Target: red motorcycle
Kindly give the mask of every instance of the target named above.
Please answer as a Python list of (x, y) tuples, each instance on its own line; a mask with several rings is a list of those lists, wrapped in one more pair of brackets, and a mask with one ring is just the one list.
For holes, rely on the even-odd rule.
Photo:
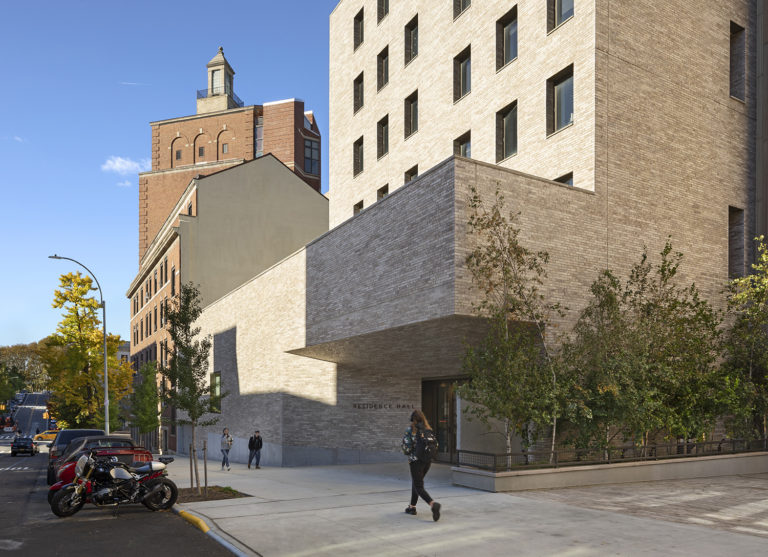
[(75, 477), (73, 483), (64, 486), (55, 492), (50, 501), (52, 512), (61, 518), (75, 515), (89, 501), (99, 507), (117, 507), (121, 504), (132, 503), (141, 503), (153, 511), (169, 510), (177, 500), (178, 490), (175, 484), (167, 477), (166, 464), (158, 461), (151, 461), (137, 468), (132, 468), (112, 457), (97, 456), (97, 451), (92, 451), (80, 457), (75, 465)]

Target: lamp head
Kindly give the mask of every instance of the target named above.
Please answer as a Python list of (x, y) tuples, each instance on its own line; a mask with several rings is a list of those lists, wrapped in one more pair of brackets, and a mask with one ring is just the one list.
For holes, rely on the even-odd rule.
[(48, 258), (55, 259), (61, 259), (61, 257), (55, 254), (53, 255), (48, 256)]

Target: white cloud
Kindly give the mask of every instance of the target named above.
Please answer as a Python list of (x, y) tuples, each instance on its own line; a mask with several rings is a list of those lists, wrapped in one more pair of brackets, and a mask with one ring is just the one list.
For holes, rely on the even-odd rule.
[(118, 181), (117, 186), (122, 187), (129, 187), (133, 185), (133, 181), (132, 183), (130, 180), (124, 180), (126, 181), (119, 182)]
[(143, 159), (140, 161), (133, 161), (132, 159), (115, 156), (111, 156), (105, 163), (101, 165), (101, 169), (106, 172), (114, 172), (123, 175), (147, 171), (151, 169), (151, 161), (148, 159)]
[(121, 81), (120, 83), (119, 81), (119, 85), (126, 86), (144, 86), (149, 84), (138, 82)]
[(20, 143), (24, 143), (25, 141), (22, 137), (18, 136), (13, 136), (13, 140)]

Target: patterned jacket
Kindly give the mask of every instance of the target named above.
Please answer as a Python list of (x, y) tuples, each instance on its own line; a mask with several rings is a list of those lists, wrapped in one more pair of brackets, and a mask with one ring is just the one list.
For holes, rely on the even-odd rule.
[(414, 453), (414, 449), (415, 441), (414, 434), (412, 426), (408, 426), (405, 431), (401, 444), (401, 448), (404, 454), (408, 456), (409, 463), (414, 462), (418, 460)]

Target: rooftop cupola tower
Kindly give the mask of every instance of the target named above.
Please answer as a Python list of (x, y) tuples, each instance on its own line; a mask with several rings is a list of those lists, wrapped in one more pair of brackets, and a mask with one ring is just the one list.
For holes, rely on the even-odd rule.
[(223, 47), (219, 47), (218, 52), (207, 64), (207, 89), (197, 90), (197, 114), (201, 114), (225, 110), (243, 106), (243, 102), (238, 98), (233, 89), (233, 81), (234, 71), (224, 56)]

